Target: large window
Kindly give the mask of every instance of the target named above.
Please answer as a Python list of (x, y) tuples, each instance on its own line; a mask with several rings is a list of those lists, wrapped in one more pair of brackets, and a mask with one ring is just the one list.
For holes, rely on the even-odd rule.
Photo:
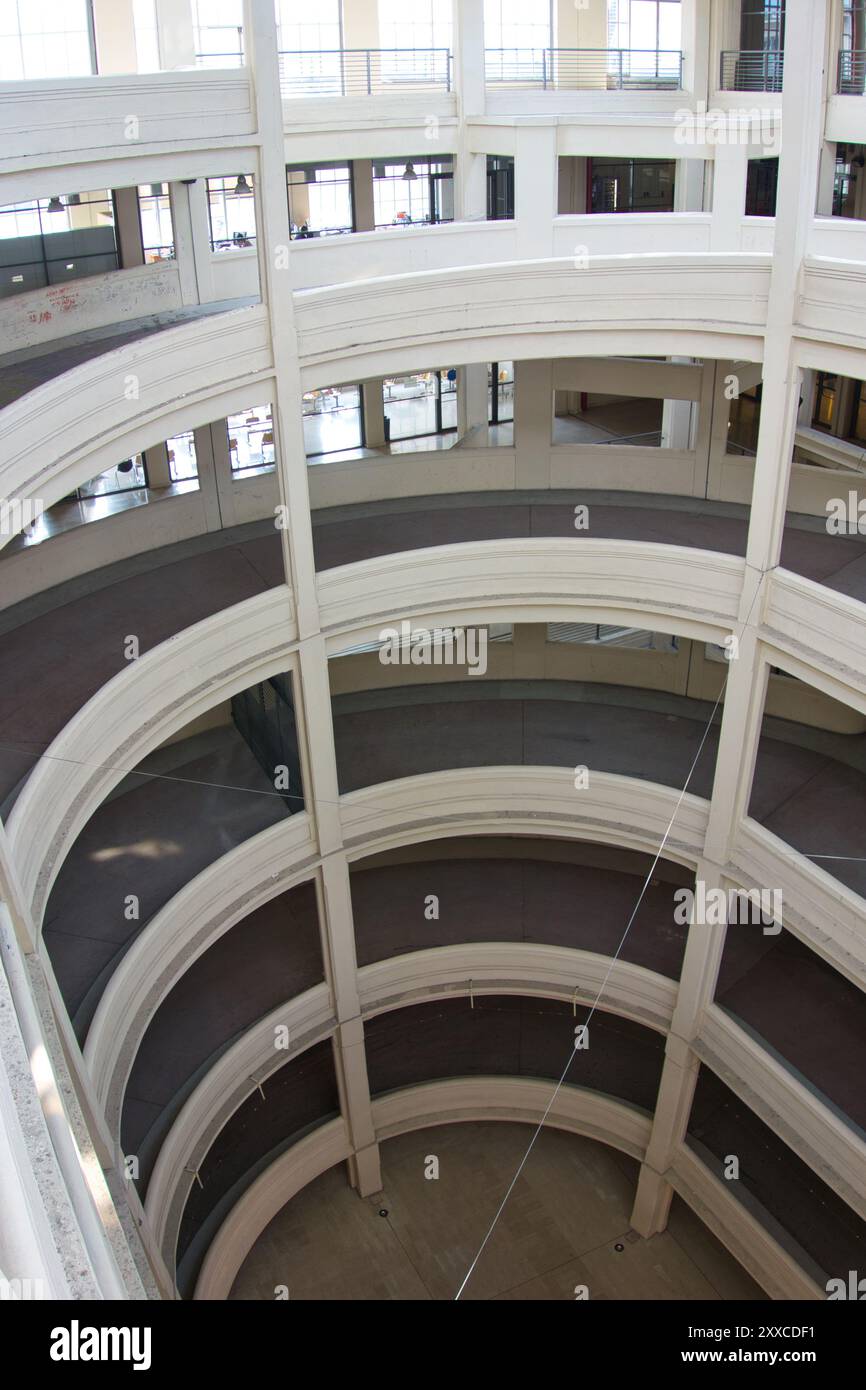
[(854, 392), (851, 418), (847, 437), (852, 441), (857, 443), (866, 444), (866, 383), (860, 381), (854, 383)]
[(838, 217), (857, 218), (863, 216), (863, 200), (862, 187), (866, 162), (866, 146), (842, 143), (836, 145), (832, 215)]
[(741, 0), (740, 41), (740, 49), (745, 52), (764, 52), (781, 53), (784, 48), (785, 0)]
[[(340, 7), (340, 0), (316, 0), (313, 5), (306, 0), (276, 0), (281, 79), (285, 95), (323, 95), (343, 92), (344, 61), (340, 54), (343, 46)], [(351, 65), (353, 60), (345, 60)]]
[(352, 232), (354, 227), (351, 168), (348, 163), (336, 164), (288, 166), (287, 171), (289, 210), (292, 239)]
[(178, 436), (172, 437), (166, 441), (167, 456), (170, 476), (172, 484), (198, 478), (198, 470), (193, 431), (188, 431)]
[(255, 469), (271, 468), (275, 467), (275, 439), (270, 404), (259, 407), (253, 407), (240, 414), (228, 417), (227, 425), (230, 460), (232, 472), (239, 473)]
[(324, 388), (306, 393), (303, 398), (303, 425), (306, 456), (311, 459), (320, 459), (332, 454), (360, 449), (365, 444), (361, 388), (355, 385)]
[(679, 50), (681, 45), (681, 0), (609, 0), (608, 13), (608, 40), (610, 48), (654, 52), (660, 50)]
[(200, 65), (217, 68), (242, 65), (244, 60), (243, 33), (243, 0), (192, 0), (192, 15), (196, 58)]
[(376, 228), (417, 223), (435, 223), (452, 221), (454, 216), (453, 191), (453, 160), (449, 155), (435, 160), (419, 158), (394, 162), (374, 162), (373, 169), (374, 218)]
[(514, 156), (492, 156), (488, 155), (486, 159), (487, 171), (487, 220), (497, 220), (514, 219)]
[(488, 370), (488, 422), (495, 425), (513, 421), (514, 413), (514, 363), (510, 361), (490, 363)]
[(726, 453), (744, 456), (754, 456), (757, 450), (762, 394), (762, 384), (758, 383), (755, 387), (743, 391), (730, 404)]
[(0, 80), (8, 81), (90, 75), (94, 70), (94, 53), (89, 0), (3, 0), (0, 4)]
[(249, 248), (255, 244), (256, 238), (253, 179), (252, 175), (243, 174), (224, 178), (207, 178), (207, 188), (211, 249), (217, 251)]
[(161, 67), (156, 9), (155, 0), (133, 0), (133, 18), (138, 72), (142, 73), (159, 71)]
[(172, 218), (168, 185), (162, 183), (138, 186), (138, 201), (145, 263), (152, 263), (174, 258), (175, 252)]
[(484, 40), (486, 49), (538, 49), (551, 48), (554, 42), (553, 5), (552, 0), (484, 0)]
[(777, 157), (748, 161), (745, 212), (747, 216), (761, 216), (774, 217), (776, 212), (779, 161)]
[(312, 3), (308, 0), (276, 0), (276, 10), (280, 51), (287, 50), (308, 52), (326, 50), (339, 50), (342, 46), (342, 32), (340, 8), (340, 0), (316, 0)]
[(675, 161), (629, 160), (594, 158), (590, 161), (591, 181), (590, 212), (595, 213), (661, 212), (674, 210)]
[(834, 374), (819, 372), (817, 376), (816, 389), (812, 423), (813, 427), (829, 433), (833, 432), (835, 408), (838, 384), (838, 377)]
[(451, 0), (379, 0), (379, 45), (382, 50), (381, 73), (383, 81), (392, 81), (396, 79), (424, 81), (440, 70), (441, 64), (431, 62), (431, 50), (452, 50), (452, 27)]
[(146, 487), (148, 480), (143, 456), (139, 454), (122, 461), (117, 465), (102, 472), (92, 479), (78, 487), (68, 500), (79, 500), (118, 493)]
[(386, 380), (383, 384), (387, 439), (391, 442), (450, 432), (457, 429), (457, 410), (456, 369), (422, 373)]
[(0, 298), (39, 288), (117, 269), (118, 263), (113, 197), (108, 189), (92, 192), (63, 194), (0, 207)]

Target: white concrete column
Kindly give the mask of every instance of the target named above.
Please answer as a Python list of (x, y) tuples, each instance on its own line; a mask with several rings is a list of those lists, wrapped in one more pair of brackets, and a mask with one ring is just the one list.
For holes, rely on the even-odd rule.
[[(762, 404), (747, 555), (747, 564), (757, 579), (762, 571), (778, 562), (784, 524), (791, 460), (802, 379), (792, 359), (793, 316), (796, 306), (800, 277), (817, 199), (819, 154), (823, 133), (824, 114), (823, 71), (813, 56), (825, 52), (827, 7), (812, 0), (789, 0), (786, 15), (785, 77), (782, 98), (783, 143), (780, 157), (776, 225), (765, 339)], [(760, 612), (754, 613), (752, 621), (760, 620)]]
[(488, 423), (488, 363), (475, 363), (458, 369), (457, 383), (458, 401), (458, 434), (463, 437), (473, 430), (486, 430)]
[(320, 920), (323, 928), (323, 947), (338, 1026), (334, 1036), (334, 1057), (342, 1113), (348, 1129), (353, 1152), (349, 1165), (350, 1181), (364, 1197), (382, 1189), (379, 1154), (374, 1126), (365, 1052), (364, 1033), (357, 987), (357, 968), (348, 864), (344, 853), (336, 853), (323, 861), (319, 897)]
[[(662, 447), (687, 451), (695, 447), (696, 423), (698, 408), (694, 401), (665, 399), (663, 406), (661, 441)], [(673, 357), (670, 362), (690, 364), (691, 359), (678, 357)]]
[(485, 115), (485, 93), (483, 0), (454, 0), (453, 28), (454, 82), (458, 98), (458, 107), (461, 121), (468, 117)]
[(550, 484), (550, 452), (552, 445), (553, 415), (553, 369), (550, 360), (517, 361), (514, 365), (514, 444), (516, 455), (516, 488), (547, 488)]
[(171, 486), (171, 477), (166, 443), (162, 442), (144, 451), (144, 459), (148, 483), (148, 487), (155, 489)]
[(835, 181), (836, 159), (836, 142), (830, 141), (822, 141), (819, 165), (819, 174), (816, 207), (816, 213), (820, 216), (832, 216)]
[(329, 668), (324, 638), (317, 634), (303, 641), (298, 652), (298, 678), (296, 694), (302, 709), (303, 723), (299, 725), (299, 738), (303, 739), (307, 758), (306, 765), (302, 764), (305, 786), (306, 809), (313, 819), (320, 853), (326, 855), (339, 851), (342, 846), (342, 833), (339, 808), (339, 790), (329, 677)]
[(327, 975), (340, 1028), (335, 1041), (335, 1062), (342, 1107), (354, 1153), (349, 1172), (363, 1194), (376, 1190), (378, 1165), (364, 1058), (348, 869), (342, 845), (338, 784), (327, 654), (320, 628), (302, 416), (302, 399), (293, 298), (288, 270), (291, 254), (285, 175), (283, 117), (278, 75), (276, 22), (272, 0), (245, 0), (244, 12), (249, 62), (256, 74), (256, 106), (261, 142), (257, 205), (258, 250), (263, 301), (268, 305), (276, 375), (273, 405), (274, 427), (278, 437), (278, 476), (288, 519), (285, 554), (294, 592), (300, 640), (295, 671), (295, 704), (306, 806), (323, 861), (318, 887), (320, 920)]
[(379, 1150), (373, 1123), (366, 1060), (363, 1021), (358, 1017), (349, 1022), (339, 1025), (334, 1036), (335, 1059), (343, 1112), (353, 1150), (349, 1165), (350, 1181), (362, 1198), (382, 1190)]
[(182, 301), (184, 305), (196, 304), (200, 302), (196, 270), (196, 257), (194, 243), (194, 231), (191, 216), (189, 192), (189, 186), (181, 182), (173, 182), (168, 185), (175, 249), (175, 259), (179, 274)]
[(673, 1036), (668, 1036), (650, 1139), (640, 1173), (630, 1225), (646, 1239), (666, 1228), (673, 1191), (666, 1175), (685, 1136), (699, 1068), (698, 1058), (685, 1043)]
[(137, 187), (129, 187), (113, 190), (114, 196), (116, 227), (116, 235), (121, 269), (127, 269), (145, 264)]
[(683, 92), (690, 94), (694, 102), (704, 101), (709, 105), (710, 95), (716, 84), (710, 80), (711, 43), (711, 0), (681, 0), (681, 46), (683, 54)]
[(376, 379), (363, 382), (361, 388), (365, 446), (369, 448), (382, 448), (386, 442), (383, 379)]
[(688, 450), (691, 446), (694, 403), (686, 401), (665, 400), (663, 407), (661, 439), (662, 447), (679, 450)]
[(377, 0), (344, 0), (342, 7), (342, 34), (343, 46), (346, 50), (364, 48), (377, 49), (381, 47), (379, 35)]
[(283, 113), (279, 79), (275, 12), (271, 0), (243, 0), (248, 62), (257, 75), (253, 88), (258, 131), (261, 141), (256, 203), (258, 261), (262, 298), (268, 306), (276, 379), (272, 404), (278, 479), (288, 525), (280, 530), (288, 574), (291, 578), (300, 637), (318, 632), (319, 620), (306, 459), (302, 417), (302, 396), (293, 298), (289, 266), (292, 253), (286, 191)]
[(191, 0), (156, 0), (157, 31), (161, 66), (165, 71), (195, 66), (195, 47)]
[(130, 74), (138, 72), (138, 65), (132, 0), (91, 0), (98, 74)]
[(515, 145), (515, 217), (516, 253), (518, 259), (537, 259), (553, 256), (553, 221), (557, 211), (558, 190), (557, 129), (555, 125), (517, 127)]
[[(704, 1012), (713, 999), (727, 931), (726, 924), (706, 925), (692, 920), (689, 924), (675, 1007), (670, 1028), (670, 1034), (688, 1045), (700, 1034)], [(706, 890), (726, 889), (728, 885), (718, 865), (703, 857), (696, 867), (695, 882), (704, 884)]]
[(375, 221), (373, 190), (373, 161), (369, 159), (354, 159), (351, 164), (352, 176), (352, 192), (355, 232), (374, 231)]
[(207, 179), (202, 177), (186, 185), (191, 251), (199, 302), (204, 303), (212, 302), (218, 297), (214, 286), (213, 253), (211, 248), (207, 190)]
[(702, 212), (704, 200), (705, 162), (701, 159), (684, 159), (676, 161), (674, 207), (675, 212)]
[[(648, 1237), (665, 1229), (673, 1190), (665, 1176), (672, 1165), (685, 1136), (699, 1070), (699, 1060), (690, 1045), (700, 1031), (704, 1011), (712, 1001), (726, 934), (726, 925), (708, 925), (696, 920), (693, 903), (692, 920), (689, 925), (676, 1003), (665, 1051), (665, 1056), (650, 1138), (641, 1171), (631, 1223), (643, 1236)], [(703, 859), (697, 866), (696, 883), (703, 883), (707, 889), (721, 888), (726, 885), (717, 865)]]
[(710, 251), (739, 252), (740, 246), (741, 228), (745, 210), (748, 156), (748, 150), (745, 146), (731, 143), (716, 145), (713, 163), (712, 200), (712, 217), (710, 229)]
[(484, 61), (483, 0), (455, 0), (453, 18), (453, 80), (458, 102), (458, 139), (455, 154), (455, 220), (485, 220), (487, 208), (486, 154), (473, 150), (468, 120), (473, 117), (483, 117), (486, 107)]
[(762, 659), (760, 646), (751, 623), (734, 634), (738, 642), (738, 656), (729, 664), (712, 795), (705, 842), (705, 853), (708, 859), (721, 866), (729, 861), (740, 820), (747, 812), (752, 780), (760, 737), (767, 677), (767, 663)]
[(21, 950), (28, 954), (33, 952), (39, 935), (38, 928), (24, 894), (17, 867), (13, 859), (5, 827), (0, 821), (0, 903), (5, 903)]
[(200, 497), (207, 530), (212, 531), (222, 529), (223, 523), (220, 496), (219, 471), (224, 469), (224, 474), (230, 472), (226, 423), (224, 419), (194, 430), (194, 444), (196, 455)]

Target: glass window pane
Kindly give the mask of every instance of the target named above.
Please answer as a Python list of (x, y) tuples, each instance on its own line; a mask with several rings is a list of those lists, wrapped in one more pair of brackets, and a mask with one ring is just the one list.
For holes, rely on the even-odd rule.
[(270, 404), (251, 408), (237, 415), (228, 417), (227, 426), (231, 467), (233, 472), (242, 472), (250, 469), (271, 468), (275, 467), (275, 439)]
[(329, 454), (360, 449), (363, 445), (362, 399), (360, 386), (351, 385), (320, 389), (306, 393), (303, 398), (303, 422), (306, 456), (312, 459), (322, 459)]

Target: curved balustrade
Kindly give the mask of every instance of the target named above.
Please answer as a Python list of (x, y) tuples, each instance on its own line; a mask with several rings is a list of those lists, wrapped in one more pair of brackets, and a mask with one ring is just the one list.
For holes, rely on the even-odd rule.
[[(647, 1112), (653, 1109), (665, 1048), (661, 1035), (612, 1013), (597, 1010), (592, 1021), (594, 1047), (574, 1053), (574, 1017), (571, 1004), (539, 995), (528, 997), (517, 991), (511, 995), (492, 988), (476, 996), (473, 1009), (464, 996), (416, 1004), (368, 1017), (364, 1029), (371, 1091), (376, 1094), (429, 1079), (476, 1074), (519, 1074), (558, 1080), (570, 1048), (576, 1060), (569, 1085), (609, 1095)], [(145, 1207), (167, 1255), (172, 1256), (178, 1231), (178, 1255), (185, 1284), (207, 1227), (224, 1199), (235, 1198), (275, 1143), (286, 1148), (297, 1113), (297, 1062), (274, 1066), (274, 1047), (270, 1042), (266, 1110), (247, 1079), (240, 1094), (230, 1090), (225, 1075), (222, 1114), (231, 1118), (197, 1136), (191, 1164), (201, 1173), (202, 1185), (189, 1193), (179, 1227), (177, 1221), (185, 1193), (176, 1159), (189, 1151), (192, 1127), (186, 1127), (197, 1105), (197, 1095), (191, 1097), (160, 1154)], [(250, 1122), (253, 1114), (261, 1116), (257, 1133)], [(407, 1029), (412, 1033), (412, 1047), (407, 1047)], [(213, 1069), (220, 1070), (229, 1053)]]
[(273, 366), (266, 306), (255, 306), (212, 314), (138, 338), (100, 354), (27, 392), (0, 411), (4, 445), (0, 474), (0, 494), (7, 501), (38, 499), (45, 508), (116, 462), (181, 432), (248, 406), (252, 393), (269, 392)]
[[(311, 841), (308, 819), (302, 814), (270, 826), (206, 868), (144, 926), (109, 979), (87, 1036), (84, 1056), (113, 1132), (118, 1132), (124, 1088), (139, 1047), (156, 1010), (199, 956), (251, 913), (314, 873), (319, 861)], [(631, 780), (598, 775), (576, 809), (572, 778), (557, 770), (515, 768), (439, 774), (385, 785), (342, 799), (347, 830), (356, 859), (394, 846), (396, 828), (403, 846), (431, 839), (478, 832), (616, 843), (617, 834), (653, 853), (676, 800), (665, 788), (636, 786)], [(671, 854), (693, 864), (699, 858), (706, 813), (698, 799), (686, 797), (671, 844)], [(669, 944), (659, 953), (639, 949), (643, 914), (624, 958), (673, 974), (678, 930), (671, 922), (662, 935)], [(367, 828), (361, 850), (353, 831), (369, 802), (380, 819), (376, 832)], [(427, 821), (418, 822), (409, 810), (408, 795), (427, 810)], [(603, 890), (606, 902), (616, 890), (608, 869)], [(599, 878), (589, 869), (584, 872), (584, 892)], [(644, 914), (664, 890), (650, 889)], [(539, 938), (551, 940), (552, 925)], [(631, 827), (639, 807), (644, 817)], [(363, 908), (358, 905), (358, 921), (364, 921)]]
[(736, 558), (709, 552), (690, 552), (671, 546), (586, 539), (577, 547), (571, 539), (531, 539), (433, 547), (411, 557), (398, 553), (357, 565), (344, 565), (324, 572), (318, 582), (323, 630), (328, 634), (331, 654), (373, 637), (396, 617), (416, 619), (420, 625), (434, 614), (451, 623), (470, 623), (486, 620), (539, 621), (575, 621), (575, 614), (592, 611), (598, 615), (593, 621), (667, 630), (715, 641), (735, 623), (744, 563)]
[[(196, 1299), (227, 1299), (237, 1273), (259, 1236), (285, 1204), (312, 1180), (348, 1155), (348, 1145), (342, 1120), (324, 1124), (275, 1160), (250, 1186), (228, 1214), (206, 1253), (195, 1289)], [(490, 1076), (424, 1083), (373, 1100), (373, 1114), (378, 1137), (385, 1139), (440, 1123), (486, 1119), (539, 1124), (551, 1097), (548, 1084), (523, 1078)], [(673, 1179), (693, 1208), (774, 1298), (820, 1298), (825, 1293), (798, 1269), (787, 1253), (687, 1149), (676, 1157)], [(636, 1158), (643, 1154), (649, 1135), (645, 1118), (627, 1106), (601, 1095), (563, 1088), (545, 1122), (564, 1131), (591, 1136)]]
[[(262, 524), (263, 535), (228, 548), (195, 553), (76, 598), (0, 637), (0, 653), (8, 670), (6, 694), (21, 692), (3, 729), (7, 790), (46, 752), (10, 821), (10, 834), (22, 847), (22, 872), (29, 893), (40, 875), (50, 885), (59, 853), (113, 783), (110, 768), (128, 768), (207, 705), (199, 667), (211, 673), (213, 696), (241, 688), (244, 659), (250, 684), (262, 673), (285, 669), (292, 645), (291, 596), (277, 588), (237, 612), (236, 638), (224, 653), (217, 617), (195, 628), (199, 614), (233, 611), (224, 606), (283, 576), (278, 535)], [(331, 639), (335, 650), (378, 635), (384, 623), (419, 609), (439, 625), (452, 614), (489, 619), (488, 592), (503, 593), (505, 574), (512, 596), (504, 616), (524, 619), (573, 616), (579, 604), (600, 619), (721, 640), (734, 624), (745, 523), (701, 502), (644, 512), (626, 493), (616, 504), (591, 502), (592, 538), (573, 531), (574, 505), (553, 493), (497, 496), (488, 503), (483, 494), (396, 513), (371, 504), (343, 520), (321, 512), (313, 529), (316, 551), (324, 618), (343, 633)], [(846, 683), (843, 699), (866, 686), (866, 646), (859, 640), (859, 603), (866, 594), (866, 554), (862, 541), (787, 528), (782, 558), (821, 578), (821, 584), (780, 569), (767, 580), (766, 638), (799, 659), (806, 680), (816, 671)], [(157, 649), (133, 665), (124, 660), (124, 639), (132, 626), (143, 649), (172, 635), (171, 647)], [(103, 763), (109, 771), (95, 780), (86, 766), (69, 768), (72, 763)], [(36, 707), (25, 702), (26, 690), (38, 687), (46, 696)], [(75, 803), (76, 820), (48, 852)], [(685, 548), (695, 538), (715, 547), (713, 553)], [(647, 533), (677, 543), (669, 547), (643, 541)], [(396, 545), (425, 547), (423, 553), (392, 553)], [(837, 596), (827, 586), (847, 587), (848, 597)], [(466, 535), (482, 538), (484, 545), (468, 545)], [(378, 609), (379, 619), (371, 628), (365, 619)], [(691, 614), (682, 601), (685, 592), (695, 606)], [(143, 718), (145, 682), (150, 706)], [(176, 551), (152, 555), (168, 561)], [(544, 577), (539, 593), (535, 569)]]
[(122, 659), (122, 646), (117, 642), (119, 673), (99, 689), (80, 713), (56, 737), (27, 780), (9, 819), (9, 839), (17, 858), (22, 885), (38, 921), (64, 857), (93, 812), (142, 759), (199, 716), (258, 681), (287, 669), (295, 637), (291, 591), (281, 585), (218, 613), (186, 629), (182, 638), (169, 638), (138, 658), (131, 669)]
[(770, 257), (757, 255), (686, 255), (645, 255), (533, 261), (384, 278), (295, 293), (296, 316), (303, 389), (390, 373), (397, 359), (402, 371), (425, 370), (431, 365), (558, 356), (631, 355), (642, 351), (724, 359), (760, 360), (769, 286)]
[[(823, 1098), (802, 1081), (787, 1059), (784, 1063), (716, 1004), (707, 1009), (695, 1047), (699, 1056), (828, 1184), (866, 1220), (866, 1139), (862, 1130), (858, 1131)], [(792, 1009), (798, 1007), (792, 993), (786, 989), (785, 1008)], [(783, 989), (791, 982), (783, 977)]]

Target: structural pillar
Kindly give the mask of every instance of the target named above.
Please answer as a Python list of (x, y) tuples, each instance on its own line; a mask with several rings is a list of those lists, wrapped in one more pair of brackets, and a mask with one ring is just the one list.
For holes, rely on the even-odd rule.
[(145, 264), (145, 260), (138, 199), (138, 191), (136, 187), (119, 188), (113, 191), (115, 210), (115, 228), (121, 269), (128, 269)]
[(164, 71), (195, 66), (196, 59), (191, 0), (155, 0), (159, 50), (161, 65)]
[(91, 0), (94, 34), (96, 46), (97, 71), (100, 75), (109, 74), (130, 74), (138, 72), (138, 65), (133, 5), (133, 0)]
[(355, 232), (371, 231), (375, 229), (375, 219), (373, 189), (373, 161), (369, 159), (353, 159), (351, 165), (351, 172), (354, 225)]
[(516, 453), (516, 474), (515, 485), (518, 489), (550, 487), (550, 454), (552, 446), (553, 414), (553, 370), (550, 360), (517, 361), (514, 366), (515, 383), (514, 392), (514, 446)]
[(196, 304), (200, 302), (196, 270), (196, 256), (194, 244), (194, 230), (191, 216), (189, 192), (189, 185), (182, 182), (173, 182), (168, 185), (175, 249), (175, 259), (179, 274), (182, 303), (186, 305)]
[(381, 448), (385, 446), (386, 440), (383, 383), (382, 378), (361, 383), (361, 391), (365, 448)]

